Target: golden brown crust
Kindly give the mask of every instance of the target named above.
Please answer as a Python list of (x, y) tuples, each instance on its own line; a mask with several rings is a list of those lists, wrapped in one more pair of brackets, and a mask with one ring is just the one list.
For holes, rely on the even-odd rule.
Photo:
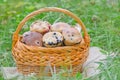
[(80, 32), (75, 28), (66, 28), (68, 29), (64, 29), (62, 32), (64, 39), (64, 44), (68, 46), (69, 46), (72, 45), (70, 46), (77, 44), (81, 42), (82, 38), (82, 36)]
[(71, 26), (68, 24), (64, 22), (56, 22), (58, 23), (54, 23), (51, 27), (51, 31), (63, 32), (61, 31), (66, 28), (70, 28)]
[(43, 43), (45, 47), (57, 47), (62, 45), (63, 41), (63, 37), (61, 33), (59, 32), (50, 32), (46, 33), (43, 37)]
[(51, 25), (49, 22), (45, 21), (38, 21), (40, 20), (33, 22), (30, 27), (30, 31), (34, 31), (38, 32), (42, 34), (46, 34), (44, 33), (49, 32)]
[(27, 31), (29, 32), (25, 32), (22, 37), (21, 42), (22, 42), (27, 45), (32, 46), (42, 46), (42, 34), (38, 33), (39, 32), (35, 32)]

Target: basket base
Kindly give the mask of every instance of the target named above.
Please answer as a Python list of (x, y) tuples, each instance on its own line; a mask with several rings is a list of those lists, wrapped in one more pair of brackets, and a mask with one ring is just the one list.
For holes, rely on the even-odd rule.
[(60, 74), (64, 76), (73, 76), (78, 72), (82, 72), (82, 65), (74, 66), (68, 66), (70, 67), (65, 66), (57, 67), (53, 66), (55, 67), (49, 66), (44, 67), (38, 66), (29, 66), (25, 65), (27, 66), (23, 65), (25, 66), (21, 65), (17, 65), (18, 72), (23, 74), (24, 75), (28, 75), (32, 73), (34, 73), (39, 76), (52, 76), (54, 74)]

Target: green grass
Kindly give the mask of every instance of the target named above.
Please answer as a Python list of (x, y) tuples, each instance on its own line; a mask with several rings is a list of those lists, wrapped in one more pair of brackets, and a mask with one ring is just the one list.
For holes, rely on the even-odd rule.
[[(1, 22), (0, 29), (0, 66), (15, 66), (15, 65), (12, 58), (11, 53), (12, 33), (16, 30), (17, 26), (22, 19), (28, 14), (43, 7), (58, 7), (67, 9), (71, 11), (77, 15), (83, 22), (84, 23), (91, 38), (91, 46), (96, 46), (101, 48), (106, 52), (108, 52), (108, 56), (109, 55), (106, 60), (106, 64), (100, 63), (101, 66), (98, 68), (101, 69), (101, 74), (95, 76), (91, 78), (91, 80), (96, 77), (99, 77), (100, 80), (119, 80), (120, 78), (120, 69), (119, 71), (120, 65), (120, 20), (120, 1), (112, 3), (113, 2), (107, 2), (110, 0), (51, 0), (53, 1), (47, 0), (0, 0), (0, 24)], [(47, 20), (52, 24), (53, 23), (56, 21), (64, 21), (73, 24), (75, 23), (75, 21), (69, 17), (61, 13), (44, 13), (39, 15), (38, 15), (28, 21), (24, 27), (21, 32), (22, 33), (28, 29), (31, 22), (38, 19)], [(116, 56), (110, 56), (112, 52), (116, 53)], [(0, 72), (0, 77), (2, 77), (1, 74)], [(58, 79), (54, 79), (52, 80), (56, 80)], [(2, 78), (0, 79), (1, 80), (2, 80)], [(90, 80), (90, 78), (88, 79), (89, 80)]]

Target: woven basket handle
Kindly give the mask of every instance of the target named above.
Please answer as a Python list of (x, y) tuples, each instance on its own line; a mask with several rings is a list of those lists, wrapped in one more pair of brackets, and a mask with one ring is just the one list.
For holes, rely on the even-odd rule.
[(12, 49), (14, 47), (19, 37), (19, 35), (18, 35), (24, 24), (30, 19), (34, 16), (41, 13), (46, 12), (52, 11), (53, 12), (61, 12), (68, 15), (73, 18), (73, 19), (77, 21), (77, 22), (81, 27), (84, 33), (84, 37), (87, 36), (88, 36), (88, 34), (86, 30), (85, 26), (79, 18), (71, 12), (65, 9), (58, 8), (54, 7), (46, 7), (48, 8), (43, 8), (33, 12), (27, 15), (19, 24), (16, 30), (13, 35)]

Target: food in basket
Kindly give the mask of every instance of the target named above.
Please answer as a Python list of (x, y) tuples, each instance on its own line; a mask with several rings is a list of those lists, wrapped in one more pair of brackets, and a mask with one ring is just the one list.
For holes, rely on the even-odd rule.
[(56, 22), (58, 23), (54, 23), (51, 27), (52, 32), (53, 31), (62, 32), (62, 31), (64, 28), (68, 28), (72, 27), (68, 24), (63, 22)]
[(22, 37), (21, 42), (22, 42), (27, 45), (32, 46), (42, 46), (42, 34), (38, 33), (39, 32), (35, 32), (27, 31), (29, 32), (25, 32)]
[(81, 26), (78, 24), (77, 24), (72, 27), (76, 28), (81, 34)]
[(30, 31), (34, 31), (39, 32), (42, 34), (46, 34), (44, 33), (49, 32), (51, 25), (49, 22), (45, 21), (38, 21), (40, 20), (33, 22), (30, 27)]
[(50, 32), (46, 33), (43, 37), (43, 45), (46, 47), (57, 47), (62, 45), (63, 43), (63, 35), (59, 32)]
[(62, 32), (64, 39), (64, 44), (67, 46), (71, 46), (81, 42), (82, 38), (82, 36), (80, 32), (75, 28), (74, 28), (70, 27), (72, 28), (67, 28), (62, 31)]
[(81, 33), (78, 28), (80, 27), (77, 25), (74, 26), (74, 28), (70, 25), (67, 23), (63, 22), (59, 22), (55, 23), (51, 26), (51, 24), (49, 22), (45, 21), (40, 21), (36, 20), (38, 21), (33, 22), (31, 26), (30, 27), (30, 31), (23, 34), (23, 37), (21, 41), (26, 44), (28, 45), (37, 46), (52, 47), (54, 47), (63, 46), (64, 43), (64, 46), (70, 46), (74, 45), (81, 42), (82, 38)]

